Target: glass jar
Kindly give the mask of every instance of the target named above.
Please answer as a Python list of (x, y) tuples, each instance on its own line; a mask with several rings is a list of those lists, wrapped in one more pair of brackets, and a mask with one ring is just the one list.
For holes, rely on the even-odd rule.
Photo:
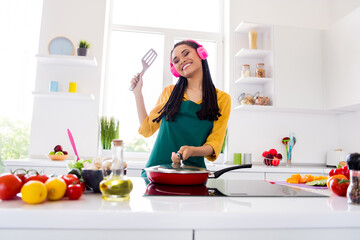
[(242, 64), (241, 77), (249, 77), (251, 76), (250, 69), (250, 65), (246, 64), (244, 64), (243, 66)]
[(265, 72), (264, 63), (258, 63), (256, 66), (256, 71), (255, 76), (259, 78), (265, 78)]
[(249, 48), (252, 49), (257, 49), (257, 32), (253, 30), (252, 30), (250, 31), (249, 32)]

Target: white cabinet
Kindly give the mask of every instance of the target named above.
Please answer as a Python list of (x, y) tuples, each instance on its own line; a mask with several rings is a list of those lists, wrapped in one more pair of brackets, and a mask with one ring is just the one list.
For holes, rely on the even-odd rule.
[(274, 54), (275, 76), (275, 89), (276, 107), (281, 108), (304, 109), (319, 110), (323, 109), (324, 88), (323, 77), (323, 30), (284, 26), (274, 26)]
[(360, 49), (360, 32), (359, 28), (360, 16), (360, 8), (358, 8), (329, 27), (326, 31), (325, 41), (326, 45), (325, 57), (326, 61), (326, 107), (329, 109), (339, 109), (343, 108), (351, 110), (360, 110), (360, 96), (359, 92), (360, 86), (360, 73), (359, 69), (360, 63), (359, 55)]
[[(243, 93), (249, 94), (253, 95), (258, 92), (264, 96), (270, 97), (270, 101), (267, 107), (273, 106), (274, 92), (273, 69), (273, 59), (272, 26), (270, 25), (243, 22), (235, 29), (235, 39), (234, 43), (235, 53), (234, 69), (235, 83), (235, 93), (237, 98)], [(257, 32), (257, 49), (250, 49), (249, 32), (251, 30)], [(263, 78), (256, 77), (255, 72), (257, 63), (264, 63), (265, 77)], [(246, 64), (250, 66), (250, 76), (245, 77), (241, 75), (242, 66)], [(256, 109), (264, 107), (265, 106), (253, 105), (242, 105), (238, 104), (235, 109), (251, 108)]]

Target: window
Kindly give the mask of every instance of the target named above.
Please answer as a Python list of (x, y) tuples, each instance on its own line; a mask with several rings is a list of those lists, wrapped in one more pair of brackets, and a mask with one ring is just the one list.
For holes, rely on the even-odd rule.
[(120, 137), (125, 139), (125, 152), (149, 152), (154, 144), (156, 137), (144, 138), (138, 134), (139, 125), (135, 100), (133, 94), (129, 89), (131, 80), (134, 75), (142, 70), (141, 58), (151, 47), (158, 53), (157, 58), (144, 76), (143, 94), (148, 114), (154, 106), (164, 87), (177, 81), (171, 74), (169, 70), (170, 51), (176, 42), (186, 39), (194, 39), (204, 46), (209, 53), (208, 61), (215, 86), (221, 88), (222, 64), (222, 32), (221, 28), (222, 10), (222, 0), (199, 0), (195, 1), (185, 0), (174, 9), (173, 1), (163, 0), (137, 0), (129, 1), (113, 0), (111, 6), (111, 13), (106, 68), (106, 76), (103, 103), (103, 116), (114, 116), (120, 120)]
[(1, 108), (0, 115), (0, 164), (5, 159), (13, 159), (27, 157), (29, 144), (30, 125), (32, 113), (32, 107), (33, 97), (31, 94), (34, 88), (35, 81), (36, 61), (35, 56), (38, 49), (39, 38), (42, 8), (43, 0), (37, 0), (32, 1), (24, 0), (5, 0), (0, 2), (0, 28), (2, 32), (2, 36), (0, 39), (0, 51), (2, 56), (0, 59), (0, 66), (2, 66), (0, 73), (0, 82), (1, 80), (0, 95)]

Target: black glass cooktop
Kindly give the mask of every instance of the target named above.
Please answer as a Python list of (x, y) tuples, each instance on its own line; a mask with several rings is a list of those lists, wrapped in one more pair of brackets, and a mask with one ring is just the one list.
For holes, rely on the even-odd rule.
[(325, 195), (301, 189), (301, 188), (278, 184), (271, 183), (263, 180), (245, 180), (223, 179), (208, 179), (206, 184), (190, 186), (170, 185), (166, 185), (150, 183), (146, 186), (145, 196), (215, 196), (238, 197), (328, 197)]

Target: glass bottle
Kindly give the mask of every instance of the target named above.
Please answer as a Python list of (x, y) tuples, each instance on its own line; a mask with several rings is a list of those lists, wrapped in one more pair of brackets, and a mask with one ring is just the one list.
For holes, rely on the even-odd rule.
[(360, 204), (360, 154), (358, 153), (353, 153), (349, 155), (348, 154), (347, 161), (348, 167), (350, 171), (350, 183), (347, 190), (347, 195), (348, 203), (351, 204)]
[(250, 65), (246, 64), (244, 64), (243, 66), (242, 64), (241, 77), (245, 78), (243, 77), (250, 77), (251, 73), (250, 75)]
[(258, 63), (256, 66), (256, 72), (255, 76), (259, 78), (265, 78), (265, 74), (264, 63)]
[[(112, 142), (112, 149), (113, 153), (112, 160), (104, 161), (102, 165), (103, 179), (100, 183), (100, 190), (102, 194), (103, 199), (111, 201), (126, 201), (130, 199), (129, 193), (132, 191), (133, 185), (131, 181), (125, 177), (124, 173), (123, 150), (123, 140), (114, 139)], [(109, 169), (110, 165), (112, 167)]]

